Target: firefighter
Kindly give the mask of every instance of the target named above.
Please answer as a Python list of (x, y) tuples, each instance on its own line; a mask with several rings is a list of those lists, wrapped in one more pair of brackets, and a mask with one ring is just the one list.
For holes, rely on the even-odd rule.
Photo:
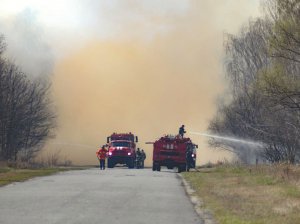
[(136, 155), (137, 153), (137, 157), (141, 157), (141, 153), (140, 148), (137, 148)]
[(142, 166), (143, 169), (144, 167), (144, 162), (146, 158), (146, 154), (142, 148), (141, 152)]
[(107, 151), (104, 145), (96, 152), (96, 153), (98, 160), (99, 158), (100, 166), (100, 170), (104, 170), (105, 168), (105, 160), (107, 155)]
[(186, 133), (185, 128), (185, 127), (183, 124), (179, 129), (179, 134), (183, 139), (184, 134)]
[(141, 168), (142, 164), (142, 154), (139, 147), (138, 149), (137, 147), (136, 156), (136, 168)]
[(194, 152), (192, 147), (188, 147), (186, 153), (187, 169), (188, 172), (190, 168), (195, 168), (194, 165), (194, 161), (193, 154)]

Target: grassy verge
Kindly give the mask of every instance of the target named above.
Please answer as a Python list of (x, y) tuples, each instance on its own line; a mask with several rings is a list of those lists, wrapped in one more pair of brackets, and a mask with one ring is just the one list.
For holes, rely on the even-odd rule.
[(213, 215), (220, 224), (283, 224), (281, 223), (290, 224), (300, 223), (300, 169), (296, 167), (263, 166), (255, 167), (223, 166), (206, 169), (200, 169), (200, 172), (191, 172), (183, 174), (184, 178), (189, 182), (196, 193), (204, 202), (205, 207), (212, 211)]
[(34, 177), (51, 175), (57, 173), (57, 172), (82, 169), (84, 168), (52, 168), (32, 169), (18, 169), (3, 167), (2, 169), (0, 166), (0, 186), (2, 186), (15, 182), (19, 182), (27, 180)]

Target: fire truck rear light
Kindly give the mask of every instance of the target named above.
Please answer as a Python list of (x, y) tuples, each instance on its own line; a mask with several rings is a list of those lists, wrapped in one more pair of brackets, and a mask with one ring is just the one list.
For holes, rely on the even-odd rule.
[(131, 154), (131, 152), (128, 152), (129, 157)]
[(195, 157), (194, 153), (193, 155), (192, 153), (192, 157)]
[(112, 154), (112, 152), (107, 153), (111, 156)]

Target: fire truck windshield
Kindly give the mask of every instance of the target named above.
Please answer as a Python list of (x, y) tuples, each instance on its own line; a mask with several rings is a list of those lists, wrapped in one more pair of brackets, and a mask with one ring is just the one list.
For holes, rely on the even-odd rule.
[(128, 142), (112, 142), (112, 146), (115, 147), (130, 147), (130, 143)]

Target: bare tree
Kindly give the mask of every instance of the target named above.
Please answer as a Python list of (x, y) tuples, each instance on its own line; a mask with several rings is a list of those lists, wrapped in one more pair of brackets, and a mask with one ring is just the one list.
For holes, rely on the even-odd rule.
[(269, 43), (271, 55), (273, 57), (295, 62), (300, 64), (300, 4), (299, 0), (267, 0), (264, 4), (265, 13), (267, 18), (271, 20), (274, 24), (272, 34)]
[[(268, 54), (267, 42), (268, 36), (268, 31), (270, 29), (270, 23), (259, 19), (256, 21), (250, 21), (248, 26), (242, 28), (241, 32), (238, 36), (228, 35), (225, 43), (226, 57), (226, 75), (230, 81), (232, 92), (231, 91), (232, 100), (230, 104), (223, 104), (219, 105), (219, 111), (216, 119), (212, 121), (209, 128), (211, 132), (229, 136), (234, 136), (245, 139), (258, 139), (262, 134), (255, 126), (260, 123), (265, 112), (264, 103), (264, 98), (261, 93), (255, 90), (255, 84), (260, 70), (271, 63)], [(222, 141), (214, 139), (211, 143), (233, 150), (241, 160), (248, 162), (247, 157), (257, 157), (255, 148), (253, 151), (253, 146), (242, 145), (222, 140)]]
[[(259, 142), (261, 146), (258, 151), (252, 147), (246, 146), (222, 140), (213, 139), (209, 142), (214, 146), (225, 148), (235, 152), (241, 160), (248, 162), (250, 157), (259, 156), (271, 162), (287, 161), (293, 163), (300, 159), (300, 145), (299, 138), (300, 122), (299, 105), (300, 101), (299, 64), (297, 61), (297, 54), (287, 51), (287, 48), (282, 48), (283, 44), (292, 48), (297, 49), (297, 38), (299, 26), (288, 26), (290, 35), (279, 33), (277, 26), (287, 20), (294, 24), (298, 24), (299, 17), (298, 14), (299, 8), (295, 0), (283, 0), (284, 4), (276, 0), (270, 0), (268, 3), (268, 9), (271, 16), (253, 21), (250, 21), (249, 25), (242, 28), (238, 36), (228, 35), (225, 43), (226, 57), (226, 73), (231, 85), (231, 95), (232, 101), (228, 104), (223, 104), (219, 105), (219, 110), (215, 118), (211, 121), (209, 129), (210, 131), (221, 135), (232, 136)], [(279, 57), (279, 52), (284, 53), (286, 57)], [(282, 35), (280, 45), (278, 37)], [(290, 16), (289, 10), (294, 10)], [(283, 7), (283, 10), (277, 7)], [(297, 8), (290, 7), (292, 5)]]
[(270, 57), (272, 57), (275, 64), (271, 69), (264, 71), (263, 82), (264, 91), (274, 103), (280, 105), (284, 108), (300, 111), (300, 0), (267, 0), (264, 5), (265, 13), (268, 20), (272, 21), (273, 25), (268, 41)]
[(0, 57), (4, 51), (5, 51), (6, 47), (5, 39), (3, 35), (0, 35)]
[(47, 138), (51, 136), (51, 130), (53, 129), (55, 122), (55, 114), (52, 109), (51, 105), (51, 101), (49, 97), (49, 85), (35, 80), (31, 80), (16, 66), (7, 60), (1, 59), (0, 76), (0, 158), (7, 160), (17, 160), (18, 153), (21, 154), (23, 159), (27, 160), (33, 157), (37, 151), (39, 151)]

